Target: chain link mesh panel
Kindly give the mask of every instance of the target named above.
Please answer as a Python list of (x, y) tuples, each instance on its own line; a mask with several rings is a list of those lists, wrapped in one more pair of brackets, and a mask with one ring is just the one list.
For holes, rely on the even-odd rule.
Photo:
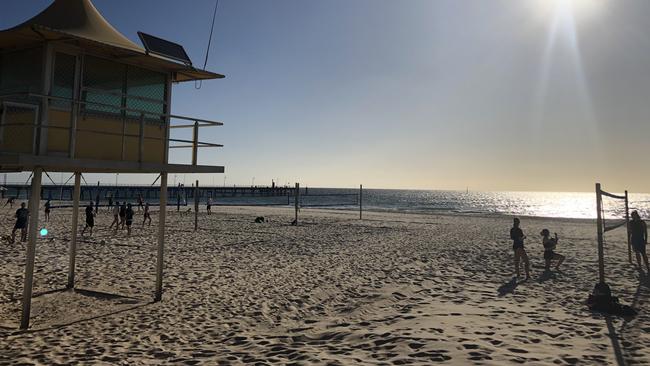
[[(52, 82), (51, 95), (57, 97), (72, 99), (73, 97), (76, 58), (74, 56), (61, 53), (56, 53), (52, 77)], [(52, 100), (50, 106), (60, 108), (67, 110), (70, 110), (72, 105), (70, 101)]]

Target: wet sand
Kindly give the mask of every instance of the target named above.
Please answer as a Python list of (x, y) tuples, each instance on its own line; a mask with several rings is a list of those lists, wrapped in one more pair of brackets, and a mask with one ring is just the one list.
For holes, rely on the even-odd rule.
[[(155, 275), (157, 214), (152, 215), (154, 226), (142, 228), (137, 224), (132, 238), (106, 230), (113, 218), (105, 211), (98, 216), (96, 235), (79, 243), (76, 292), (61, 291), (67, 280), (70, 209), (53, 210), (49, 236), (38, 241), (31, 330), (17, 333), (24, 266), (24, 246), (0, 243), (0, 363), (55, 364), (59, 363), (150, 364), (379, 364), (384, 365), (429, 364), (650, 364), (650, 282), (628, 263), (624, 229), (606, 233), (607, 276), (615, 295), (638, 310), (638, 317), (626, 319), (591, 313), (583, 303), (596, 281), (595, 223), (588, 221), (522, 218), (522, 228), (529, 238), (526, 245), (532, 264), (532, 279), (527, 282), (513, 281), (512, 249), (508, 234), (512, 218), (459, 215), (424, 215), (366, 212), (362, 222), (355, 211), (302, 210), (300, 226), (290, 226), (294, 211), (285, 208), (215, 207), (213, 215), (200, 214), (200, 231), (193, 232), (193, 214), (178, 214), (170, 206), (163, 302), (152, 303)], [(562, 271), (544, 275), (540, 230), (545, 227), (560, 234), (559, 252), (568, 256)], [(13, 223), (9, 209), (2, 209), (4, 232), (10, 232)], [(269, 222), (254, 223), (255, 216), (264, 216)]]

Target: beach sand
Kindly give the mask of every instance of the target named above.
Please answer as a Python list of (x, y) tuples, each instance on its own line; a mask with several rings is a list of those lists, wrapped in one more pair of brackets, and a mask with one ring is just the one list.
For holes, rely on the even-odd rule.
[[(133, 237), (126, 239), (124, 231), (115, 236), (106, 229), (112, 219), (106, 210), (98, 216), (95, 236), (79, 243), (76, 292), (62, 291), (67, 279), (70, 209), (54, 210), (48, 237), (38, 240), (31, 330), (18, 333), (24, 264), (24, 246), (0, 243), (0, 363), (53, 364), (61, 363), (146, 364), (424, 364), (650, 364), (650, 282), (639, 275), (635, 266), (629, 265), (623, 228), (606, 234), (606, 275), (615, 295), (640, 311), (635, 318), (608, 317), (590, 312), (584, 304), (597, 279), (595, 225), (592, 221), (522, 218), (522, 228), (529, 238), (526, 245), (532, 264), (532, 280), (521, 283), (513, 282), (512, 245), (508, 237), (512, 218), (463, 215), (425, 215), (365, 212), (362, 222), (354, 211), (302, 210), (299, 227), (290, 226), (294, 212), (288, 208), (215, 207), (213, 215), (200, 214), (200, 231), (193, 232), (193, 214), (180, 214), (170, 207), (168, 218), (163, 302), (152, 303), (155, 275), (157, 215), (153, 215), (154, 225), (143, 229), (137, 225)], [(560, 234), (559, 252), (568, 256), (562, 271), (544, 277), (540, 230), (545, 227)], [(13, 222), (9, 208), (2, 210), (4, 231), (9, 232)], [(254, 223), (255, 216), (264, 216), (269, 222)]]

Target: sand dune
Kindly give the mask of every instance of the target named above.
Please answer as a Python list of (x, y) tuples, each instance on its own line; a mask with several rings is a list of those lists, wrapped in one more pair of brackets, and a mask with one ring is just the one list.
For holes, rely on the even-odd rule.
[[(49, 237), (38, 242), (35, 287), (32, 329), (23, 333), (14, 331), (18, 323), (24, 261), (23, 247), (0, 243), (0, 362), (49, 364), (94, 361), (112, 364), (393, 364), (583, 364), (650, 363), (650, 320), (647, 314), (650, 282), (628, 263), (623, 231), (607, 233), (608, 278), (615, 294), (640, 312), (634, 319), (610, 318), (589, 312), (584, 303), (596, 280), (594, 223), (574, 220), (522, 219), (522, 227), (530, 239), (526, 245), (533, 264), (533, 278), (527, 282), (513, 281), (511, 244), (507, 237), (511, 219), (506, 217), (432, 216), (379, 213), (367, 213), (361, 222), (353, 212), (316, 210), (302, 210), (300, 227), (289, 226), (293, 211), (281, 208), (220, 207), (211, 217), (201, 213), (199, 232), (191, 231), (193, 216), (172, 212), (168, 218), (164, 300), (153, 304), (156, 227), (137, 229), (130, 239), (122, 232), (115, 236), (105, 228), (111, 222), (107, 212), (99, 216), (96, 235), (79, 243), (77, 286), (88, 291), (58, 291), (66, 284), (70, 211), (54, 210)], [(537, 234), (545, 226), (561, 236), (558, 251), (568, 256), (563, 271), (543, 276), (542, 248)], [(264, 215), (269, 222), (255, 225), (254, 217)], [(6, 232), (13, 223), (5, 219)]]

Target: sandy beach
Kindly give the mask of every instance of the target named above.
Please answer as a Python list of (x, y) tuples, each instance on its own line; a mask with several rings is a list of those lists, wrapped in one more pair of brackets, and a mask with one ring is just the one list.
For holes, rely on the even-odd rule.
[[(63, 291), (67, 277), (67, 251), (71, 210), (53, 210), (49, 236), (38, 240), (31, 330), (18, 333), (24, 264), (24, 246), (0, 243), (0, 364), (43, 364), (86, 363), (138, 365), (155, 364), (368, 364), (391, 365), (414, 364), (650, 364), (650, 327), (649, 306), (650, 282), (628, 263), (624, 229), (606, 234), (607, 276), (615, 295), (640, 311), (635, 318), (608, 317), (590, 312), (584, 304), (596, 281), (595, 223), (591, 221), (522, 218), (522, 228), (529, 238), (526, 245), (532, 263), (532, 279), (527, 282), (513, 282), (512, 245), (508, 235), (512, 218), (463, 215), (425, 215), (366, 212), (361, 222), (356, 211), (302, 210), (300, 226), (290, 226), (294, 211), (286, 208), (216, 207), (212, 215), (200, 214), (200, 231), (193, 232), (193, 214), (168, 213), (163, 302), (153, 303), (157, 214), (151, 227), (136, 226), (133, 237), (127, 239), (125, 231), (116, 236), (106, 229), (112, 219), (106, 210), (98, 215), (95, 235), (79, 243), (77, 292)], [(538, 232), (545, 227), (561, 236), (558, 251), (568, 257), (562, 271), (543, 276), (543, 251)], [(11, 232), (11, 210), (2, 209), (4, 232)], [(255, 216), (265, 216), (267, 223), (254, 224)]]

